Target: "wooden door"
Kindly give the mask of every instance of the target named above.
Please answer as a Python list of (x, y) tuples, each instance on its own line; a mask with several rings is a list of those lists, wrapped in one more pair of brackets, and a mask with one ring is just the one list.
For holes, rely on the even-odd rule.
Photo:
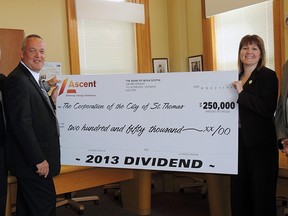
[(7, 76), (18, 64), (20, 60), (20, 53), (22, 40), (24, 39), (24, 30), (12, 29), (6, 29), (0, 28), (0, 73), (2, 73)]

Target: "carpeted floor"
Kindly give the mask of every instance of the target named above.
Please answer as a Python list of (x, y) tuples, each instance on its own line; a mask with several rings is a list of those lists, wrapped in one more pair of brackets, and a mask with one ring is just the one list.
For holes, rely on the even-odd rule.
[[(161, 173), (152, 175), (153, 184), (151, 198), (151, 212), (150, 216), (210, 216), (208, 198), (205, 198), (201, 192), (201, 188), (186, 189), (183, 193), (179, 192), (179, 183), (190, 181), (192, 180), (182, 176), (174, 176), (174, 192), (163, 192), (163, 177)], [(77, 192), (77, 196), (98, 195), (100, 199), (97, 206), (93, 201), (85, 202), (84, 216), (135, 216), (137, 215), (122, 208), (120, 199), (115, 199), (115, 189), (109, 189), (105, 194), (103, 187), (97, 187)], [(80, 214), (72, 208), (67, 208), (67, 206), (57, 207), (57, 216), (76, 216)], [(282, 203), (278, 202), (278, 216), (284, 216)]]
[[(209, 216), (209, 208), (208, 199), (202, 196), (200, 188), (188, 189), (183, 192), (179, 192), (179, 188), (177, 188), (179, 183), (185, 181), (185, 178), (181, 177), (176, 177), (175, 184), (175, 192), (163, 192), (163, 178), (161, 174), (155, 174), (152, 176), (153, 184), (151, 198), (151, 216), (189, 216), (193, 215), (198, 216)], [(83, 216), (136, 216), (136, 215), (122, 208), (120, 199), (115, 199), (114, 193), (116, 189), (109, 189), (105, 194), (103, 187), (97, 187), (91, 189), (77, 192), (77, 196), (92, 195), (98, 195), (100, 199), (98, 205), (91, 201), (84, 203), (85, 207)], [(67, 206), (57, 207), (57, 216), (76, 216), (80, 214), (72, 208), (67, 208)]]

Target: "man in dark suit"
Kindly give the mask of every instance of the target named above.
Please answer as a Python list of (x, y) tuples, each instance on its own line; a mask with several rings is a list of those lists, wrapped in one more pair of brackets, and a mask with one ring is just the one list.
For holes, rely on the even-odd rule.
[(5, 129), (5, 122), (3, 105), (3, 101), (2, 90), (4, 82), (5, 76), (2, 74), (0, 74), (0, 216), (5, 215), (6, 204), (7, 184), (7, 176), (6, 157), (5, 152), (6, 147), (5, 142), (6, 144)]
[(288, 62), (287, 60), (283, 67), (282, 78), (282, 82), (281, 89), (276, 112), (275, 117), (275, 121), (276, 129), (278, 140), (278, 145), (279, 149), (283, 151), (288, 157)]
[(39, 83), (39, 72), (42, 68), (45, 60), (45, 44), (42, 38), (37, 35), (28, 35), (23, 42), (21, 52), (21, 63), (6, 77), (4, 92), (7, 127), (7, 133), (8, 161), (11, 174), (17, 177), (17, 189), (16, 212), (16, 216), (56, 216), (56, 195), (52, 177), (58, 175), (60, 171), (60, 155), (59, 130), (52, 99), (51, 101)]

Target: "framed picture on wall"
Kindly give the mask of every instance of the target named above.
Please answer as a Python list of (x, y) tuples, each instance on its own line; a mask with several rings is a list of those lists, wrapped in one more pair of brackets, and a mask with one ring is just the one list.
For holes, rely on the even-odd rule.
[(188, 57), (189, 69), (190, 72), (203, 71), (203, 57), (202, 55), (198, 55), (196, 56), (192, 56)]
[(153, 68), (153, 72), (156, 73), (165, 73), (169, 72), (168, 63), (168, 58), (153, 58), (152, 60)]

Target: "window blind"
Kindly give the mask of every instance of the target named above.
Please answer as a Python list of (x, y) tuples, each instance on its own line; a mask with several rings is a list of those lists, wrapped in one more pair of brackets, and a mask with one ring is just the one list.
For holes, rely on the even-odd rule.
[(265, 45), (266, 53), (266, 66), (272, 69), (276, 68), (275, 67), (274, 62), (274, 46), (273, 23), (273, 3), (274, 2), (270, 1), (265, 2), (246, 7), (221, 14), (215, 16), (215, 26), (216, 46), (217, 70), (238, 70), (237, 64), (238, 58), (238, 50), (240, 41), (242, 37), (248, 34), (256, 34), (260, 36), (263, 40)]
[(77, 20), (79, 49), (80, 67), (80, 74), (106, 74), (129, 73), (136, 73), (137, 69), (136, 62), (136, 53), (135, 30), (134, 23), (101, 19), (82, 18), (78, 16)]
[(237, 9), (239, 9), (242, 7), (250, 6), (251, 5), (260, 3), (268, 0), (226, 0), (205, 0), (205, 8), (206, 16), (207, 18), (221, 13)]

